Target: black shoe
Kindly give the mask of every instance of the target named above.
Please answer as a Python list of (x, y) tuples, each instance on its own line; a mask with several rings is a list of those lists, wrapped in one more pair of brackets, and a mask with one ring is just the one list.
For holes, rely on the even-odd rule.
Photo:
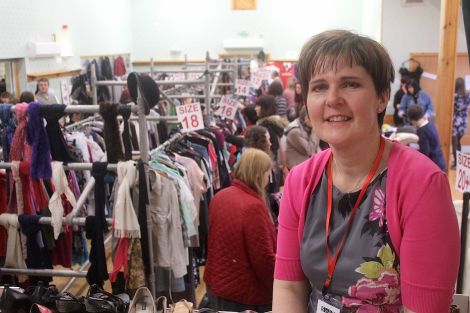
[(28, 313), (32, 304), (32, 303), (28, 295), (24, 294), (9, 287), (9, 285), (5, 285), (2, 294), (0, 298), (0, 309), (2, 313)]

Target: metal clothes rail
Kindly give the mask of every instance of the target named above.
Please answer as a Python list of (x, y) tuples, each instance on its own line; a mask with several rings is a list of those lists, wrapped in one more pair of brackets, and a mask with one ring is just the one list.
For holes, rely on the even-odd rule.
[[(24, 274), (29, 275), (52, 276), (79, 277), (83, 277), (87, 274), (81, 271), (67, 270), (62, 270), (36, 269), (32, 270), (8, 268), (0, 268), (0, 274)], [(77, 205), (68, 216), (64, 218), (64, 223), (79, 223), (83, 221), (74, 217), (86, 200), (87, 196), (94, 186), (94, 179), (91, 177), (77, 201)], [(137, 105), (132, 106), (132, 111), (138, 114), (139, 126), (139, 134), (147, 134), (147, 127), (144, 102), (139, 90), (138, 91)], [(150, 292), (155, 298), (155, 273), (153, 265), (154, 263), (152, 236), (148, 236), (147, 240), (149, 249), (150, 266), (148, 279)], [(99, 112), (99, 107), (96, 103), (93, 105), (68, 105), (65, 109), (65, 113), (89, 113), (93, 114)], [(144, 164), (148, 164), (149, 158), (149, 153), (148, 136), (139, 136), (140, 157)], [(91, 170), (92, 163), (84, 164), (69, 163), (63, 167), (66, 169), (87, 170)], [(148, 229), (152, 229), (152, 224), (151, 215), (147, 213), (147, 225)], [(11, 163), (0, 162), (0, 168), (6, 168), (11, 167)], [(117, 168), (117, 164), (109, 164), (107, 169), (114, 170)], [(148, 180), (148, 168), (145, 168), (145, 179)], [(94, 99), (96, 102), (96, 88), (93, 88)], [(51, 223), (47, 219), (43, 219), (44, 223)], [(91, 73), (96, 73), (93, 69)], [(11, 110), (15, 110), (14, 105)], [(149, 184), (147, 184), (147, 189), (149, 188)], [(150, 209), (146, 207), (147, 211)]]

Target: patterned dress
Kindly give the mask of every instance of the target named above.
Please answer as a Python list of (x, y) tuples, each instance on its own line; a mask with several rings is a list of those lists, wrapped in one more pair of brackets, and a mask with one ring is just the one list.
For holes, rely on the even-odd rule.
[[(395, 313), (402, 312), (399, 261), (389, 236), (385, 208), (385, 196), (387, 171), (386, 170), (371, 182), (353, 220), (349, 234), (337, 263), (328, 293), (343, 305), (341, 312), (370, 313), (380, 312)], [(301, 262), (303, 271), (311, 283), (312, 291), (310, 296), (308, 313), (314, 312), (325, 280), (327, 276), (327, 261), (325, 237), (325, 227), (327, 200), (327, 176), (325, 172), (321, 181), (316, 188), (310, 201), (301, 246)], [(344, 193), (333, 186), (333, 201), (329, 242), (334, 256), (348, 223), (349, 215), (360, 192)]]
[(467, 125), (467, 110), (470, 103), (470, 95), (466, 94), (467, 95), (454, 94), (454, 106), (453, 121), (452, 136), (462, 136), (466, 133)]

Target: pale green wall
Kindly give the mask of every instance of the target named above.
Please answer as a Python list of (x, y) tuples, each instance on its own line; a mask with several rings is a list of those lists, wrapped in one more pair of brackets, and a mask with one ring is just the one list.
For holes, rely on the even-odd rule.
[[(167, 1), (139, 0), (132, 3), (133, 46), (135, 59), (170, 59), (175, 56), (169, 53), (171, 49), (181, 49), (181, 59), (186, 53), (189, 59), (203, 59), (207, 50), (215, 58), (223, 50), (222, 41), (227, 38), (239, 37), (240, 32), (244, 31), (248, 33), (250, 37), (263, 37), (265, 41), (265, 52), (269, 52), (273, 58), (288, 58), (292, 55), (297, 55), (302, 45), (309, 37), (318, 32), (330, 28), (344, 28), (363, 33), (374, 33), (370, 30), (362, 27), (372, 27), (362, 21), (370, 16), (380, 16), (379, 6), (381, 1), (373, 0), (331, 0), (327, 1), (319, 0), (257, 0), (257, 10), (251, 11), (233, 11), (230, 6), (231, 0), (175, 0)], [(380, 19), (374, 18), (373, 30), (379, 28)], [(364, 8), (364, 2), (373, 4)]]

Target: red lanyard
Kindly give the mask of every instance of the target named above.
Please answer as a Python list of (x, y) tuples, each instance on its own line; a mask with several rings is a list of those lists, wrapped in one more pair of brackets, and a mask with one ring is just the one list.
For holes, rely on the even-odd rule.
[(326, 244), (328, 264), (328, 276), (324, 283), (323, 292), (325, 294), (330, 285), (336, 265), (346, 239), (350, 230), (351, 225), (358, 207), (364, 196), (370, 182), (374, 176), (383, 155), (385, 143), (384, 137), (380, 136), (380, 143), (379, 148), (373, 164), (363, 185), (359, 195), (352, 209), (348, 222), (347, 227), (337, 251), (333, 259), (332, 260), (329, 244), (329, 227), (332, 209), (332, 191), (333, 187), (332, 166), (333, 155), (331, 153), (328, 164), (328, 192), (327, 205), (326, 228)]

